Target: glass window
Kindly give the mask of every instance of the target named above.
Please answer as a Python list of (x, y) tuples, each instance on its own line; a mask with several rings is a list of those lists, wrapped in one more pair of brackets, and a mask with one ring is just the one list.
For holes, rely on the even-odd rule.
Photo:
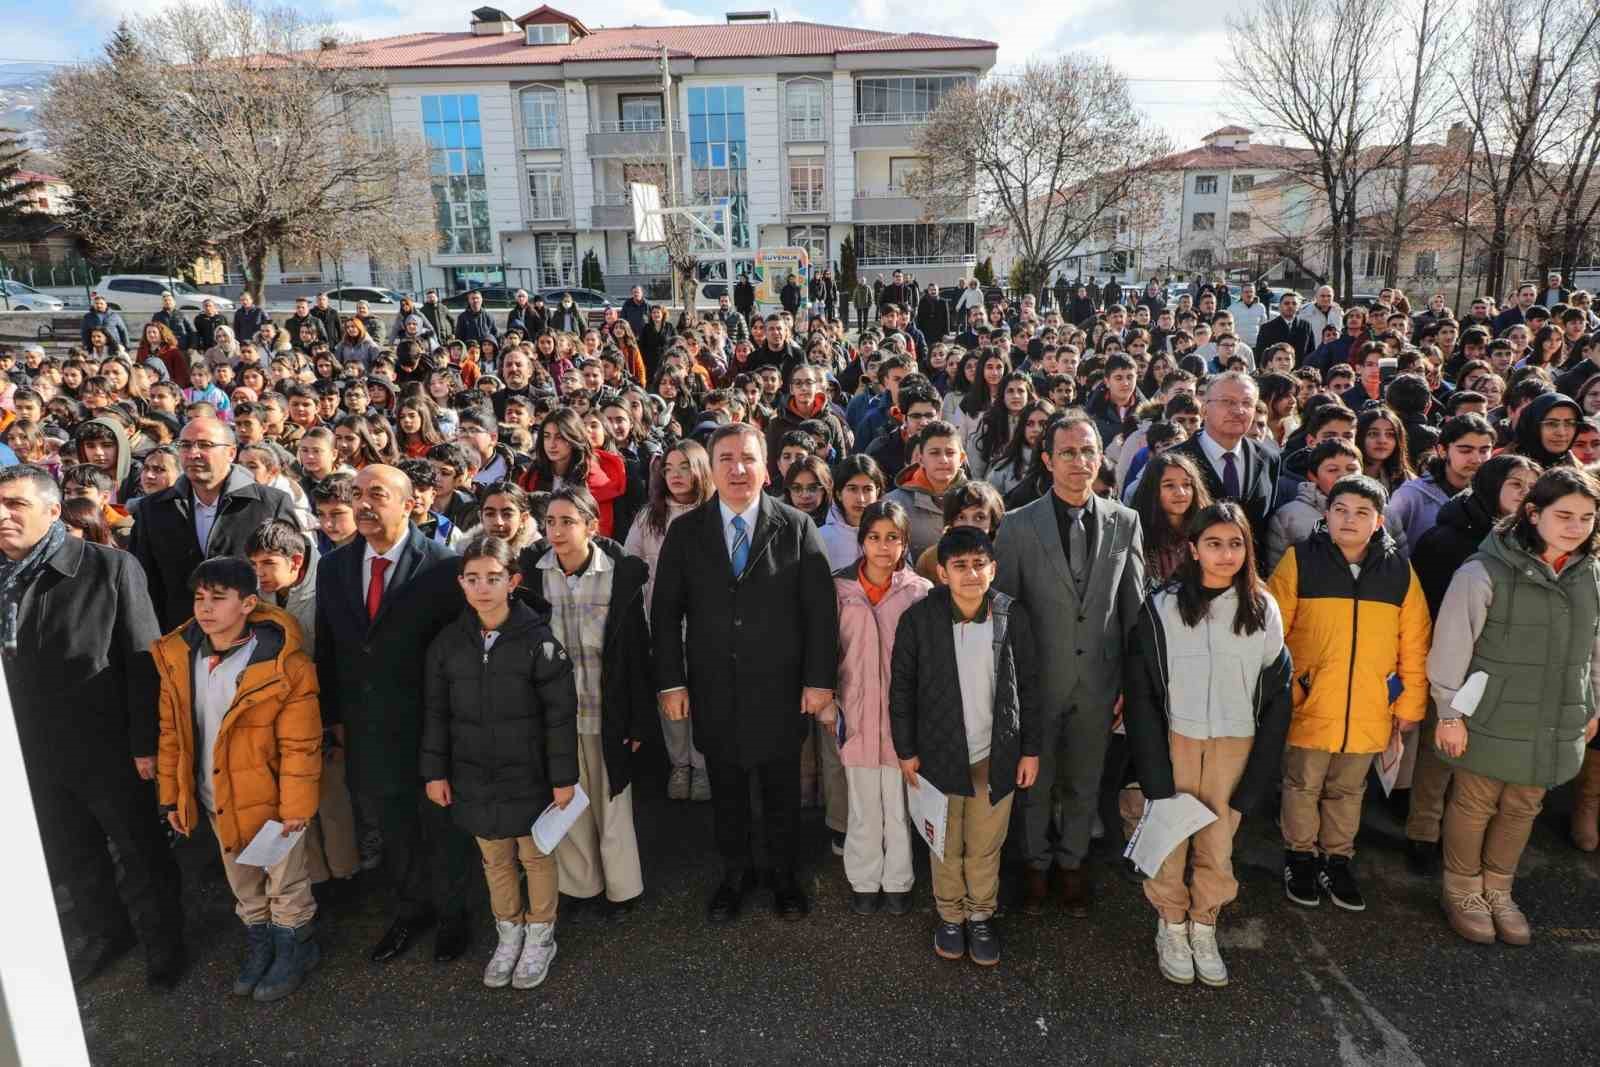
[(1192, 230), (1196, 232), (1206, 232), (1215, 230), (1215, 212), (1199, 212), (1192, 215)]
[(564, 174), (559, 166), (533, 168), (529, 170), (530, 219), (557, 219), (566, 217), (566, 208), (564, 194)]
[(974, 258), (976, 243), (976, 225), (969, 223), (935, 224), (911, 223), (857, 226), (854, 230), (860, 264), (871, 266), (890, 266), (909, 263), (968, 263)]
[(662, 96), (658, 94), (623, 94), (618, 97), (621, 123), (621, 132), (648, 132), (662, 129), (664, 121), (664, 108)]
[(815, 269), (828, 264), (828, 228), (824, 226), (795, 226), (788, 228), (787, 242), (790, 247), (801, 247), (807, 250), (809, 259)]
[(702, 86), (690, 88), (687, 93), (689, 119), (688, 134), (691, 175), (690, 191), (697, 202), (704, 203), (731, 198), (731, 221), (735, 246), (749, 247), (749, 235), (746, 178), (746, 157), (744, 99), (742, 86)]
[(790, 208), (791, 212), (808, 213), (825, 211), (824, 167), (822, 156), (799, 160), (792, 160), (789, 166)]
[(1198, 195), (1216, 194), (1217, 190), (1217, 175), (1200, 175), (1195, 178), (1195, 185), (1194, 192)]
[(559, 234), (555, 235), (537, 235), (537, 252), (540, 280), (540, 286), (545, 288), (577, 284), (575, 236)]
[(533, 87), (521, 91), (521, 110), (524, 144), (526, 148), (558, 148), (562, 146), (561, 135), (561, 96), (556, 90), (545, 87)]
[(526, 43), (530, 45), (567, 44), (570, 40), (570, 27), (565, 24), (539, 24), (526, 26)]
[(421, 97), (425, 136), (430, 150), (429, 168), (436, 207), (436, 221), (441, 236), (439, 251), (448, 254), (485, 254), (492, 251), (478, 97), (470, 95), (430, 95)]
[(797, 80), (787, 83), (786, 90), (787, 139), (797, 141), (815, 141), (824, 139), (824, 92), (822, 83), (810, 80)]
[(1254, 180), (1254, 176), (1249, 174), (1237, 174), (1232, 176), (1231, 181), (1231, 187), (1233, 192), (1245, 192), (1249, 191), (1253, 188)]
[(939, 107), (946, 95), (971, 83), (971, 77), (958, 76), (861, 78), (856, 81), (856, 122), (862, 124), (885, 123), (913, 123), (926, 121), (928, 116)]

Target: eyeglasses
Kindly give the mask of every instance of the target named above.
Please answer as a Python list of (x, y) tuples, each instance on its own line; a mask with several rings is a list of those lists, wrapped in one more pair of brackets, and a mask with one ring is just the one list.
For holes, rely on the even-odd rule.
[(790, 492), (795, 495), (817, 495), (821, 493), (823, 488), (818, 484), (805, 484), (795, 483), (790, 486)]
[(225, 442), (187, 440), (177, 442), (177, 447), (180, 452), (202, 452), (226, 446)]
[(1574, 430), (1578, 425), (1577, 420), (1571, 419), (1549, 419), (1541, 421), (1539, 425), (1542, 429), (1557, 430)]
[(1206, 403), (1215, 404), (1230, 410), (1243, 411), (1253, 410), (1255, 402), (1251, 400), (1214, 398), (1216, 399), (1207, 399)]
[(465, 587), (472, 590), (477, 590), (481, 588), (496, 589), (504, 586), (509, 580), (509, 576), (501, 574), (495, 575), (472, 575), (464, 576), (461, 580)]

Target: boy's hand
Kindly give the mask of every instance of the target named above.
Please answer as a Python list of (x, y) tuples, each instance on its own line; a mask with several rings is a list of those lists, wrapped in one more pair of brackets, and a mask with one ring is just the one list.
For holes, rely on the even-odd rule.
[(678, 689), (658, 695), (658, 702), (662, 715), (670, 721), (680, 721), (689, 718), (689, 698), (687, 689)]
[(1597, 731), (1597, 727), (1600, 727), (1600, 719), (1590, 719), (1585, 728), (1584, 738), (1586, 743), (1593, 740)]
[(553, 790), (553, 796), (555, 804), (560, 808), (565, 809), (571, 802), (575, 794), (575, 789), (572, 785), (571, 786), (555, 787)]
[(1395, 729), (1403, 733), (1411, 732), (1419, 727), (1420, 721), (1402, 718), (1398, 716), (1394, 716), (1394, 725)]
[(167, 813), (167, 820), (172, 829), (181, 836), (188, 837), (188, 832), (182, 824), (180, 814), (176, 811), (171, 811)]
[(802, 693), (802, 712), (807, 715), (820, 716), (830, 711), (833, 705), (833, 690), (805, 686)]
[(917, 775), (920, 765), (920, 757), (913, 757), (909, 759), (903, 759), (899, 761), (901, 770), (907, 784), (912, 789), (918, 788)]
[(428, 798), (438, 806), (447, 807), (452, 803), (452, 791), (448, 779), (428, 780), (425, 788)]
[(1016, 782), (1018, 788), (1030, 788), (1037, 779), (1039, 768), (1039, 756), (1023, 756), (1019, 759)]
[(296, 819), (294, 820), (284, 820), (282, 833), (280, 836), (286, 837), (293, 833), (306, 829), (309, 820), (305, 819)]
[(1436, 748), (1442, 753), (1453, 758), (1458, 758), (1466, 751), (1468, 744), (1468, 731), (1463, 720), (1459, 718), (1453, 719), (1441, 719), (1436, 726), (1434, 740)]
[(137, 775), (144, 780), (150, 780), (155, 777), (156, 769), (156, 756), (134, 756), (133, 760)]

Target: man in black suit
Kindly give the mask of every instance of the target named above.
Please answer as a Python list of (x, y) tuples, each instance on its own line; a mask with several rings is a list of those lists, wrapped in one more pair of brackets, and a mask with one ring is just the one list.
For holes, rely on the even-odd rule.
[(657, 565), (652, 610), (659, 698), (666, 719), (692, 718), (696, 744), (704, 753), (713, 792), (716, 838), (724, 875), (708, 906), (708, 918), (716, 923), (736, 917), (744, 896), (756, 883), (750, 838), (752, 778), (761, 790), (767, 861), (770, 867), (776, 914), (797, 920), (810, 910), (795, 874), (800, 750), (812, 717), (832, 708), (837, 661), (837, 609), (826, 551), (810, 518), (762, 492), (767, 479), (766, 445), (759, 429), (736, 422), (714, 431), (709, 445), (717, 496), (670, 525)]
[(1254, 351), (1265, 352), (1275, 343), (1289, 343), (1296, 351), (1296, 367), (1304, 365), (1307, 356), (1318, 344), (1320, 339), (1315, 336), (1310, 323), (1297, 318), (1300, 302), (1298, 294), (1291, 290), (1282, 295), (1279, 302), (1279, 316), (1263, 323), (1258, 332)]
[(216, 556), (244, 556), (249, 536), (266, 521), (280, 518), (295, 522), (293, 502), (280, 490), (257, 484), (248, 469), (234, 465), (238, 445), (232, 428), (215, 418), (203, 417), (190, 420), (184, 427), (177, 443), (183, 473), (174, 485), (139, 502), (130, 549), (143, 568), (162, 633), (175, 628), (193, 615), (189, 576), (200, 562)]
[(324, 722), (346, 750), (347, 779), (363, 810), (377, 817), (383, 831), (387, 872), (396, 894), (396, 918), (370, 955), (375, 963), (399, 956), (417, 933), (438, 921), (434, 959), (445, 962), (459, 957), (467, 946), (465, 895), (470, 839), (453, 825), (447, 810), (426, 800), (419, 770), (425, 654), (435, 635), (464, 609), (455, 554), (408, 524), (416, 493), (405, 473), (388, 465), (371, 465), (356, 476), (353, 499), (358, 537), (322, 559), (317, 586), (316, 654)]
[(1173, 450), (1188, 457), (1200, 472), (1214, 501), (1228, 500), (1240, 504), (1249, 518), (1256, 543), (1258, 567), (1266, 568), (1265, 538), (1267, 522), (1277, 505), (1276, 491), (1281, 457), (1275, 447), (1245, 437), (1253, 421), (1259, 389), (1251, 376), (1237, 371), (1222, 374), (1213, 379), (1204, 397), (1202, 430)]

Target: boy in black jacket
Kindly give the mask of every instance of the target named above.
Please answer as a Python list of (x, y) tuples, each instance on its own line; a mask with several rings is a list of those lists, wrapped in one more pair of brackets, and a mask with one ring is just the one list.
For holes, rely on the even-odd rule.
[(894, 745), (909, 788), (937, 788), (948, 800), (944, 858), (932, 857), (932, 881), (940, 921), (934, 939), (935, 954), (947, 959), (969, 958), (981, 966), (999, 963), (999, 942), (992, 920), (998, 894), (1000, 855), (1007, 831), (1014, 787), (1029, 788), (1037, 777), (1041, 742), (1037, 700), (1036, 646), (1024, 604), (990, 588), (996, 569), (992, 545), (984, 530), (956, 526), (945, 532), (937, 547), (939, 576), (944, 584), (905, 612), (897, 628), (892, 664), (890, 711)]

